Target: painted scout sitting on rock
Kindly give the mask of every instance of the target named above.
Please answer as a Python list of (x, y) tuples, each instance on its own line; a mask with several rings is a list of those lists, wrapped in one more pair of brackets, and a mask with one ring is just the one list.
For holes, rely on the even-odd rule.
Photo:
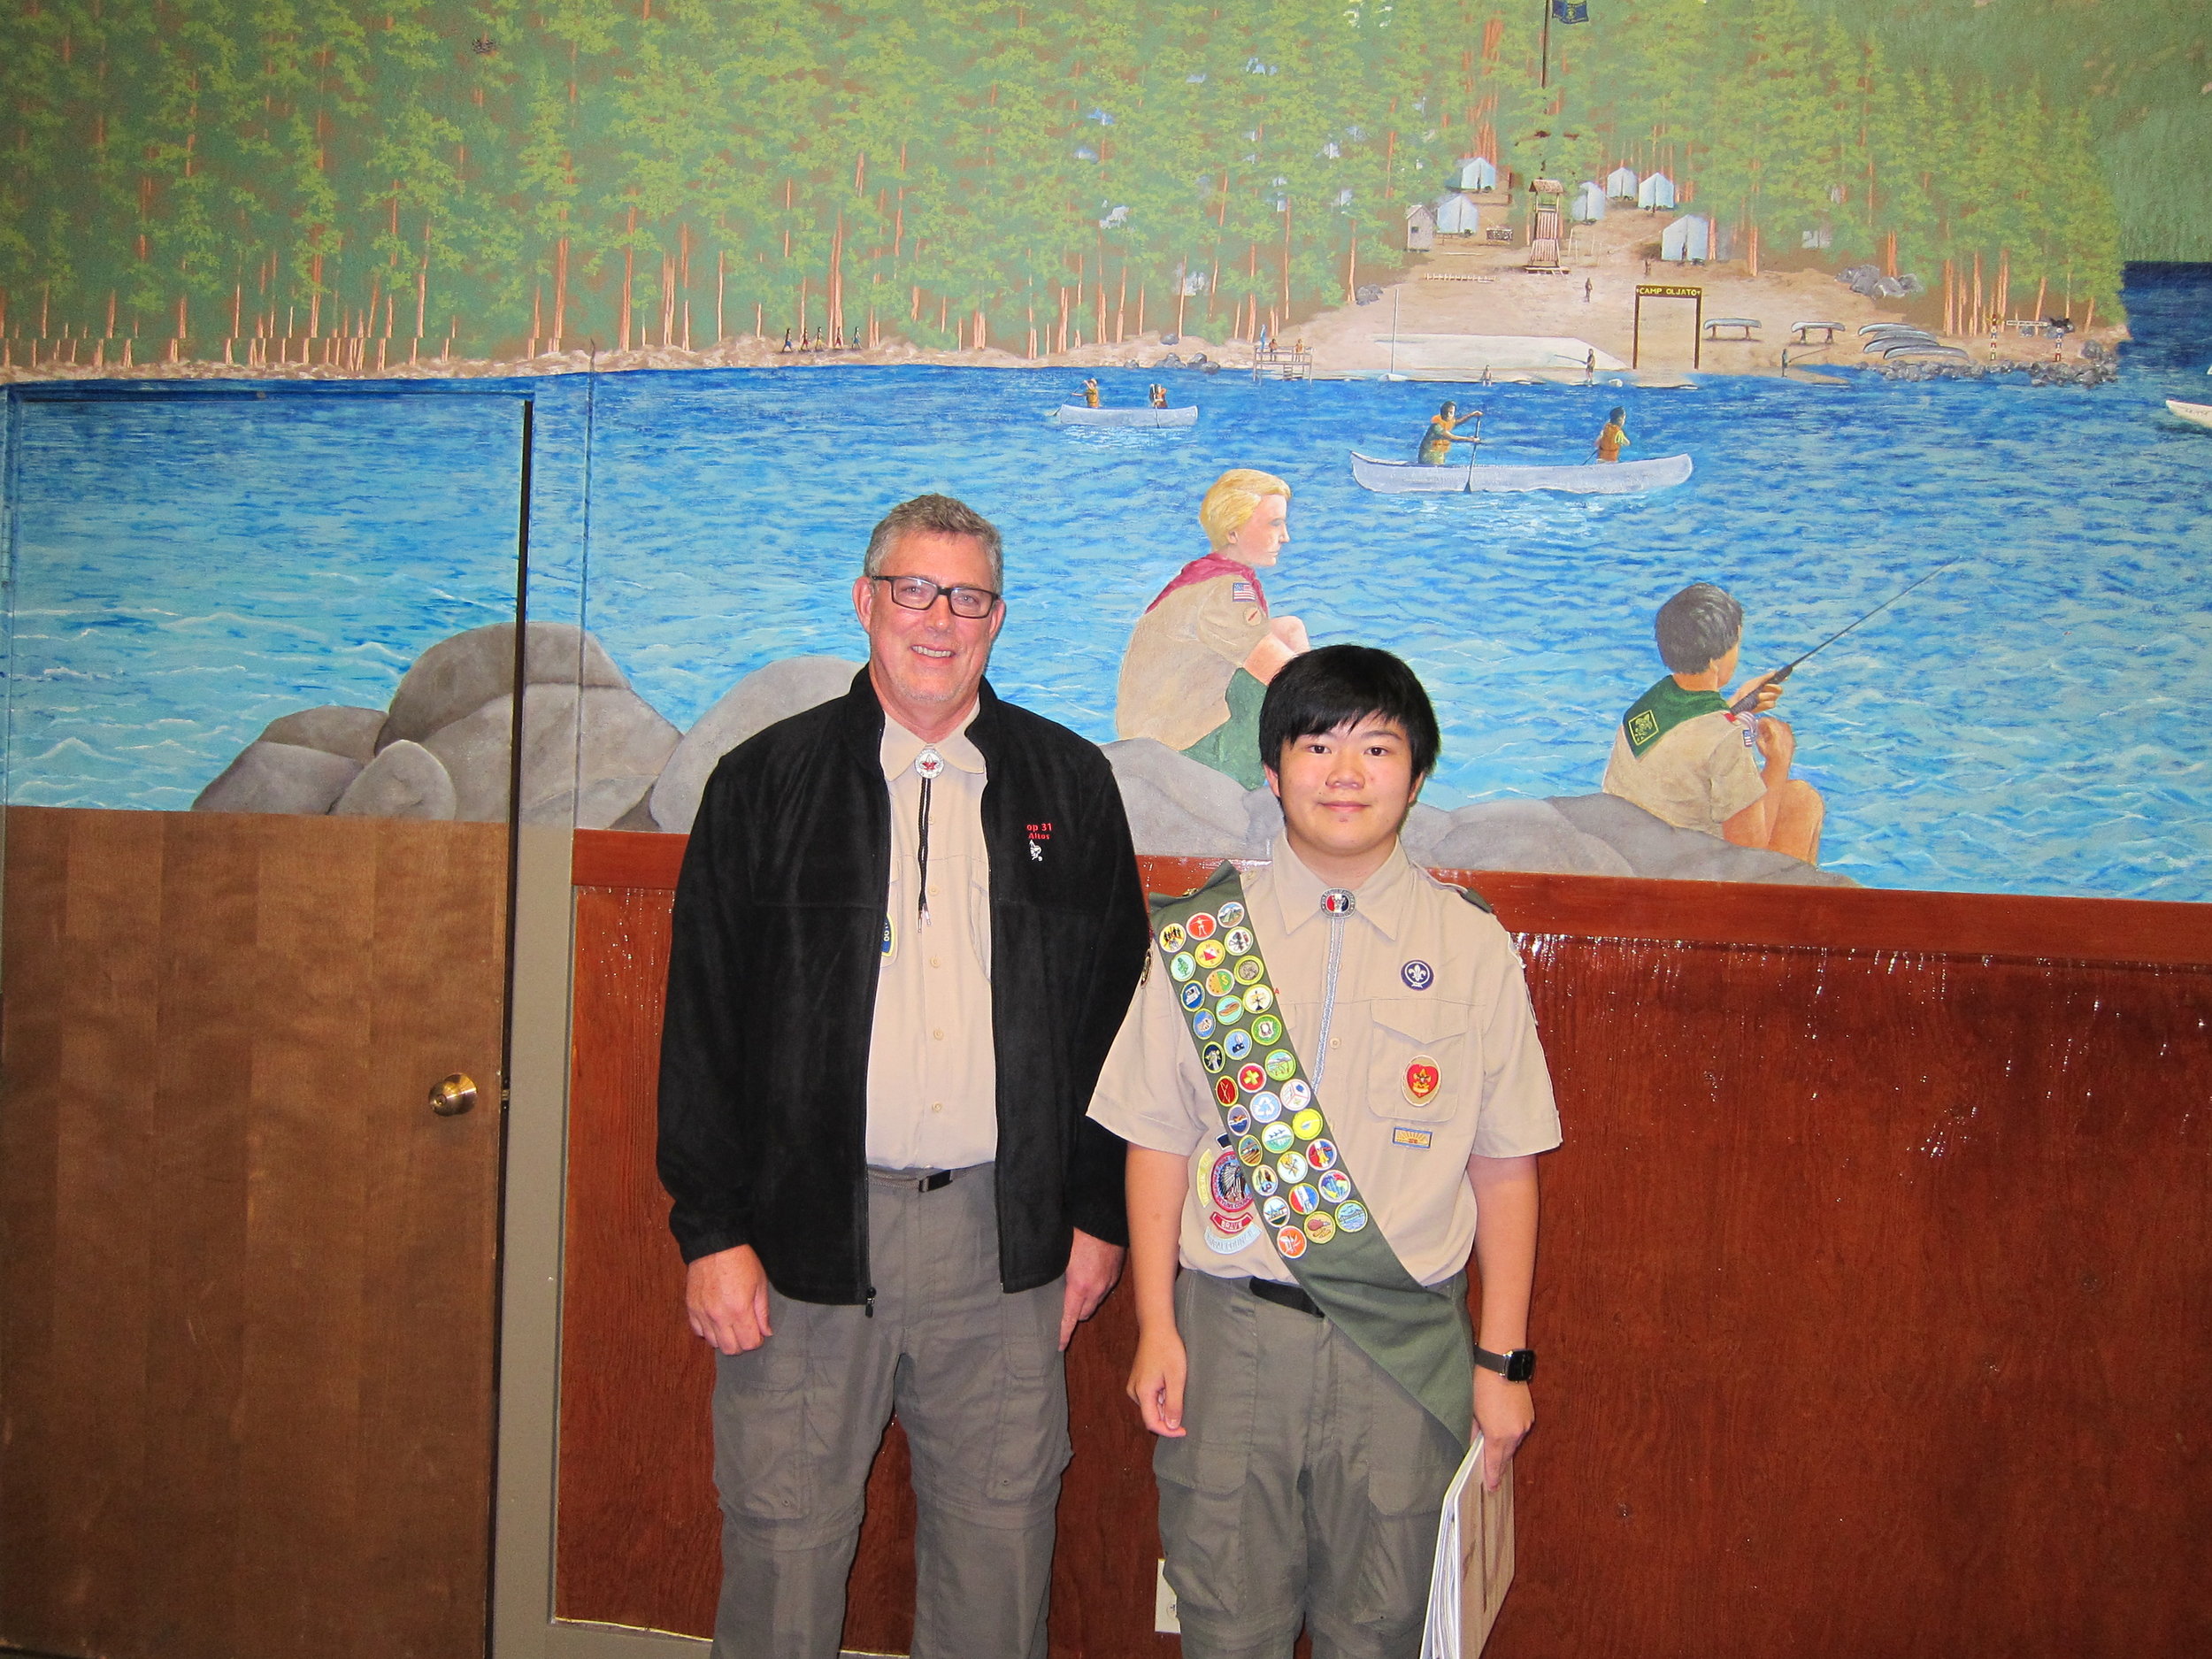
[[(1533, 1419), (1525, 1339), (1538, 1219), (1535, 1156), (1559, 1144), (1557, 1116), (1518, 961), (1487, 907), (1409, 863), (1398, 833), (1437, 756), (1438, 727), (1426, 695), (1406, 664), (1381, 650), (1340, 644), (1302, 655), (1273, 678), (1259, 715), (1265, 776), (1285, 814), (1271, 865), (1243, 879), (1227, 864), (1195, 895), (1154, 908), (1154, 959), (1094, 1094), (1091, 1116), (1127, 1141), (1131, 1260), (1141, 1333), (1128, 1390), (1154, 1433), (1166, 1569), (1191, 1659), (1286, 1659), (1302, 1623), (1317, 1659), (1417, 1655), (1442, 1497), (1477, 1426), (1485, 1436), (1484, 1482), (1494, 1488)], [(1471, 1246), (1481, 1280), (1479, 1346), (1471, 1349), (1465, 1303)]]
[(1752, 680), (1732, 701), (1722, 693), (1738, 669), (1745, 612), (1740, 603), (1714, 584), (1696, 583), (1678, 592), (1662, 607), (1655, 619), (1656, 643), (1671, 673), (1650, 687), (1623, 717), (1602, 782), (1603, 792), (1626, 799), (1676, 827), (1694, 830), (1745, 847), (1772, 849), (1816, 866), (1825, 803), (1810, 783), (1789, 777), (1796, 741), (1789, 726), (1767, 716), (1782, 695), (1778, 673)]

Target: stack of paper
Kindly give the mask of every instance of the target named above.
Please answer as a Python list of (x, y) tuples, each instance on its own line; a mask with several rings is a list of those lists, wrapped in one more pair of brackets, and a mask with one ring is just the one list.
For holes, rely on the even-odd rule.
[(1485, 1492), (1480, 1478), (1483, 1442), (1479, 1433), (1448, 1490), (1440, 1523), (1421, 1659), (1475, 1659), (1485, 1644), (1514, 1573), (1514, 1543), (1511, 1463), (1496, 1492)]

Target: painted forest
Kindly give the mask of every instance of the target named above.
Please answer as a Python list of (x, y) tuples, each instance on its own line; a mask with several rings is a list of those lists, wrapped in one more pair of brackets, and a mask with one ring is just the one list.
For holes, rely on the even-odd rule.
[(1617, 164), (1670, 173), (1686, 206), (1793, 254), (1817, 229), (1836, 265), (1886, 252), (1906, 271), (1976, 257), (2116, 314), (2123, 257), (2186, 257), (2195, 205), (2165, 229), (2124, 214), (2115, 185), (2155, 204), (2205, 175), (2144, 132), (2171, 108), (2201, 126), (2202, 13), (2175, 0), (2122, 11), (2056, 0), (1944, 0), (1945, 13), (1851, 0), (1592, 0), (1587, 24), (1549, 23), (1538, 0), (1064, 0), (1049, 7), (918, 0), (14, 0), (0, 30), (0, 336), (15, 361), (41, 342), (92, 342), (81, 363), (188, 357), (296, 361), (348, 342), (346, 361), (651, 344), (705, 347), (733, 334), (826, 328), (844, 338), (1038, 351), (1178, 325), (1214, 338), (1335, 303), (1400, 265), (1406, 207), (1442, 195), (1464, 157), (1485, 155), (1512, 177), (1599, 178)]

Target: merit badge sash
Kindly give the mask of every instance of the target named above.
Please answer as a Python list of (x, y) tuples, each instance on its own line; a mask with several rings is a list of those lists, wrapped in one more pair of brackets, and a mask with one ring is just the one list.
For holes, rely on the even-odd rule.
[(1373, 1220), (1287, 1033), (1233, 866), (1225, 864), (1204, 887), (1187, 899), (1156, 902), (1152, 915), (1155, 944), (1209, 1079), (1225, 1137), (1199, 1159), (1196, 1171), (1210, 1248), (1225, 1256), (1245, 1248), (1259, 1227), (1309, 1297), (1464, 1446), (1472, 1432), (1472, 1366), (1465, 1309), (1446, 1292), (1423, 1286), (1407, 1271)]

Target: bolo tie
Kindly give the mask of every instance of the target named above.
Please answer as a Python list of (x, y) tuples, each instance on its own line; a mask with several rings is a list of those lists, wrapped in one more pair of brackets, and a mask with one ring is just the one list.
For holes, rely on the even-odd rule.
[(926, 925), (928, 918), (928, 869), (930, 811), (933, 779), (944, 770), (944, 759), (933, 747), (925, 747), (915, 760), (914, 768), (921, 781), (917, 836), (918, 876), (918, 925)]

